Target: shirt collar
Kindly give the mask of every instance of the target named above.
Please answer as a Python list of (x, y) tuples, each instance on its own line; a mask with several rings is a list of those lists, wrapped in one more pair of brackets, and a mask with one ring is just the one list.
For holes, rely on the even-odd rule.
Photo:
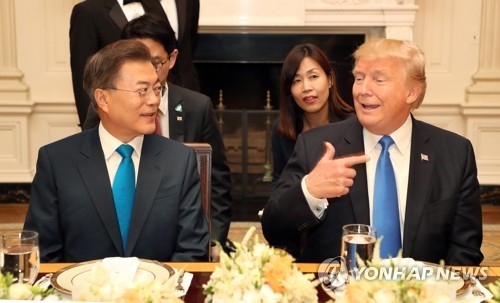
[(160, 112), (164, 115), (167, 113), (168, 109), (168, 85), (167, 83), (164, 87), (164, 89), (163, 94), (161, 98), (159, 107), (158, 108)]
[[(105, 159), (108, 160), (113, 154), (120, 145), (124, 143), (119, 140), (111, 135), (104, 127), (100, 122), (98, 132), (99, 130), (99, 136)], [(133, 147), (136, 154), (140, 158), (144, 136), (145, 135), (139, 135), (132, 140), (126, 144), (130, 145)]]
[[(411, 142), (412, 126), (412, 122), (411, 115), (408, 116), (404, 124), (398, 129), (389, 135), (395, 143), (396, 147), (403, 156), (408, 152), (408, 148)], [(377, 145), (379, 141), (383, 136), (374, 134), (363, 128), (363, 136), (364, 140), (365, 154), (370, 154)]]

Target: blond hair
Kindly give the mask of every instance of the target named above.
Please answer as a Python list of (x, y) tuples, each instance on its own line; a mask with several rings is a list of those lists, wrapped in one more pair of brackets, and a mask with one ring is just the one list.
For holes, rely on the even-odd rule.
[(406, 79), (411, 81), (416, 84), (419, 89), (419, 94), (413, 107), (418, 108), (423, 101), (426, 90), (425, 59), (424, 53), (417, 45), (410, 41), (397, 40), (391, 39), (377, 39), (379, 40), (368, 41), (362, 44), (354, 53), (355, 66), (360, 59), (371, 60), (388, 58), (392, 58), (400, 60), (406, 64)]

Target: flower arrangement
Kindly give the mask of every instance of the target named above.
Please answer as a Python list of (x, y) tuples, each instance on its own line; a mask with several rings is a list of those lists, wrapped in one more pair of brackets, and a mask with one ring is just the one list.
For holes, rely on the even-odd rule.
[(208, 283), (204, 285), (205, 303), (251, 302), (280, 303), (309, 303), (318, 302), (316, 287), (320, 281), (313, 281), (315, 275), (301, 273), (294, 262), (294, 258), (285, 252), (271, 247), (258, 241), (258, 236), (252, 237), (255, 231), (255, 227), (251, 227), (241, 243), (235, 243), (236, 251), (229, 256), (222, 251), (220, 264), (212, 274)]
[(58, 296), (54, 294), (54, 289), (48, 289), (37, 286), (32, 286), (28, 284), (17, 283), (13, 283), (13, 276), (9, 273), (2, 275), (0, 272), (0, 300), (28, 300), (39, 301), (46, 300), (55, 301), (60, 300)]
[(369, 266), (374, 272), (392, 272), (388, 268), (399, 268), (404, 274), (398, 278), (391, 277), (368, 279), (364, 277), (353, 279), (351, 278), (342, 296), (338, 296), (336, 302), (343, 303), (444, 303), (455, 302), (455, 290), (449, 286), (448, 281), (432, 279), (424, 279), (418, 276), (422, 273), (424, 264), (408, 258), (402, 258), (400, 251), (397, 257), (393, 259), (384, 259), (380, 258), (380, 238), (375, 244), (372, 261), (365, 264), (362, 260), (358, 259), (358, 263), (363, 267)]
[(447, 289), (442, 287), (441, 282), (433, 281), (429, 282), (413, 280), (387, 281), (380, 280), (375, 281), (360, 281), (348, 285), (344, 295), (337, 298), (336, 302), (343, 303), (406, 303), (442, 303), (455, 302), (454, 298), (450, 297)]
[(151, 280), (139, 275), (132, 281), (125, 281), (116, 277), (101, 263), (96, 264), (84, 282), (72, 291), (72, 300), (77, 301), (131, 303), (183, 303), (180, 299), (175, 296), (175, 287), (179, 272), (178, 271), (166, 281)]
[(488, 300), (488, 302), (493, 303), (500, 303), (500, 280), (498, 280), (493, 283), (491, 283), (486, 286), (491, 293), (492, 293), (493, 297), (492, 299)]

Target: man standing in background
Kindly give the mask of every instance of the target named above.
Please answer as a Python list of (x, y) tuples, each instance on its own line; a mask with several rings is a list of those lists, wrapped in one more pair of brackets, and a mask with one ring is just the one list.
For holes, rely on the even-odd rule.
[(193, 90), (199, 91), (199, 84), (196, 71), (193, 64), (192, 59), (196, 45), (199, 13), (199, 0), (86, 0), (76, 5), (73, 9), (70, 22), (70, 47), (72, 78), (74, 95), (78, 113), (80, 126), (84, 123), (90, 101), (82, 86), (84, 65), (89, 57), (105, 46), (120, 39), (123, 27), (130, 21), (146, 13), (156, 15), (169, 22), (175, 33), (179, 52), (175, 67), (169, 75), (169, 80), (174, 83)]

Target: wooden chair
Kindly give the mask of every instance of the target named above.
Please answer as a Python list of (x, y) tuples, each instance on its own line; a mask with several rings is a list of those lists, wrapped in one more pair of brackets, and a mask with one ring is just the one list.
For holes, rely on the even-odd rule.
[[(212, 157), (212, 150), (211, 146), (207, 143), (183, 143), (187, 146), (193, 148), (196, 153), (197, 158), (198, 170), (200, 176), (201, 182), (201, 188), (202, 204), (206, 217), (208, 225), (209, 233), (211, 236), (211, 179)], [(210, 255), (211, 241), (209, 241), (208, 254), (208, 259), (210, 262)]]

